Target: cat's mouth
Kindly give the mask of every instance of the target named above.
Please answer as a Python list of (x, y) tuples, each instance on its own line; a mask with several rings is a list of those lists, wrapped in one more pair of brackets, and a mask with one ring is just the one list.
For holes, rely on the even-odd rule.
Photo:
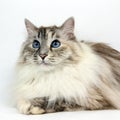
[(50, 71), (55, 69), (55, 65), (53, 65), (53, 64), (46, 61), (41, 61), (37, 66), (41, 69), (39, 70), (46, 71)]
[(39, 64), (42, 65), (47, 66), (51, 66), (51, 64), (44, 61), (43, 61)]

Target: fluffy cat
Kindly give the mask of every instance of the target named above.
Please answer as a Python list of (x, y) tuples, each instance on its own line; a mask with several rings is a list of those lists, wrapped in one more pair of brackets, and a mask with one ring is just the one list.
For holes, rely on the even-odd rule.
[(110, 47), (103, 43), (86, 42), (77, 40), (74, 34), (74, 20), (72, 17), (65, 21), (63, 25), (58, 27), (56, 26), (44, 27), (42, 26), (38, 28), (34, 25), (27, 19), (25, 21), (26, 29), (27, 27), (28, 36), (27, 40), (23, 43), (20, 55), (16, 67), (16, 80), (15, 89), (16, 105), (19, 111), (24, 114), (41, 114), (45, 113), (63, 111), (86, 110), (111, 109), (120, 109), (120, 52)]

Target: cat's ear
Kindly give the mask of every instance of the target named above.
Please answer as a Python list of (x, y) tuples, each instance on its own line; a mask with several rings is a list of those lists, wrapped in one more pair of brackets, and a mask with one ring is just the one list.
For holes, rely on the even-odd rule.
[(62, 28), (62, 30), (63, 34), (64, 34), (70, 39), (74, 37), (74, 28), (75, 24), (74, 26), (75, 22), (74, 24), (74, 19), (75, 18), (71, 17), (70, 18), (66, 20), (63, 24), (61, 28)]
[(37, 27), (27, 19), (25, 19), (25, 23), (27, 31), (29, 35), (33, 35), (37, 30)]

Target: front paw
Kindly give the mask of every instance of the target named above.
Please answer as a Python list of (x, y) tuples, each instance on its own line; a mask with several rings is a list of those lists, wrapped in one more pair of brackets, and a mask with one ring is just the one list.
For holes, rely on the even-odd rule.
[(36, 115), (45, 113), (45, 110), (37, 106), (31, 106), (29, 109), (29, 114), (31, 114)]
[(28, 115), (31, 114), (35, 115), (40, 114), (46, 113), (44, 112), (46, 111), (38, 106), (33, 105), (29, 100), (20, 100), (17, 105), (17, 107), (20, 112), (20, 113)]

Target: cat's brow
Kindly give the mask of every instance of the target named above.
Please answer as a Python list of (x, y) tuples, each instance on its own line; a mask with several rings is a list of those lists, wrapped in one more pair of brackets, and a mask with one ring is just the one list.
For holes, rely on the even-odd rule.
[[(43, 27), (39, 28), (38, 37), (39, 38), (42, 40), (44, 40), (48, 38), (48, 36), (51, 37), (51, 38), (55, 35), (56, 31), (55, 30), (55, 26), (51, 26), (53, 27)], [(49, 35), (50, 35), (51, 36), (49, 36)]]
[(38, 38), (45, 39), (46, 37), (46, 28), (42, 27), (41, 29), (40, 27), (38, 34)]

